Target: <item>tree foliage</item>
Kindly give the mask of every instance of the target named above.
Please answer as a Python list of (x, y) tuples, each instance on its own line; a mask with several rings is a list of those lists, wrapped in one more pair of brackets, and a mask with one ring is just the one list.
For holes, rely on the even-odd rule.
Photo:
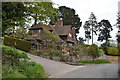
[(96, 19), (96, 17), (92, 11), (91, 13), (88, 21), (86, 21), (83, 27), (84, 27), (85, 31), (85, 36), (88, 40), (88, 45), (89, 43), (89, 41), (92, 37), (92, 45), (93, 43), (93, 35), (96, 34), (97, 36), (97, 31), (98, 27)]
[(109, 21), (104, 19), (103, 20), (102, 19), (100, 23), (99, 21), (99, 29), (100, 33), (99, 34), (98, 41), (102, 41), (105, 40), (106, 42), (105, 41), (106, 45), (109, 45), (109, 38), (111, 38), (111, 37), (110, 33), (113, 29)]
[(89, 41), (91, 38), (90, 26), (88, 25), (90, 25), (88, 21), (86, 21), (83, 27), (84, 27), (85, 31), (85, 37), (87, 40), (89, 45)]
[[(58, 9), (60, 13), (59, 12), (60, 15), (58, 16), (63, 18), (63, 25), (72, 25), (72, 27), (74, 27), (76, 31), (76, 33), (79, 33), (79, 29), (80, 29), (82, 23), (80, 18), (79, 18), (78, 14), (76, 14), (75, 10), (72, 8), (71, 8), (64, 6), (60, 6), (59, 9)], [(52, 24), (55, 22), (52, 20), (51, 23)], [(57, 16), (56, 19), (58, 18)]]
[(28, 4), (27, 2), (25, 6), (28, 8), (27, 13), (32, 19), (33, 21), (34, 19), (34, 24), (33, 25), (37, 24), (39, 22), (49, 23), (51, 18), (55, 19), (53, 18), (56, 16), (58, 16), (58, 10), (57, 9), (53, 7), (53, 3), (49, 2), (29, 2)]
[(27, 29), (26, 24), (32, 24), (32, 21), (34, 21), (34, 24), (32, 25), (39, 23), (37, 22), (49, 23), (51, 18), (55, 19), (53, 18), (58, 15), (58, 10), (55, 8), (54, 8), (52, 3), (50, 2), (3, 2), (2, 5), (2, 20), (3, 18), (2, 23), (2, 28), (3, 34), (7, 29), (11, 28), (13, 32), (12, 32), (13, 34), (20, 30), (16, 30), (15, 32), (16, 27), (24, 27), (21, 29), (26, 29), (26, 27)]
[[(120, 31), (120, 12), (118, 12), (117, 18), (118, 16), (117, 21), (117, 26)], [(119, 30), (118, 33), (117, 37), (118, 47), (119, 51), (120, 51), (120, 34), (119, 36), (120, 32)], [(120, 53), (120, 52), (119, 52), (119, 53)]]
[(84, 39), (81, 37), (79, 37), (78, 43), (83, 44), (84, 44), (85, 39)]
[(25, 24), (25, 16), (26, 16), (24, 12), (26, 11), (26, 9), (24, 5), (24, 3), (20, 2), (2, 2), (2, 30), (4, 35), (4, 31), (8, 28), (11, 28), (11, 26), (14, 30), (15, 28), (15, 26), (17, 26)]

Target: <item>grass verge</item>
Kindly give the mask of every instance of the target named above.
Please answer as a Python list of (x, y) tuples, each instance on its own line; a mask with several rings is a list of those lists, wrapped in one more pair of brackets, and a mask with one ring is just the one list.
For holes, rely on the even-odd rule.
[(95, 60), (83, 61), (78, 61), (81, 63), (87, 64), (91, 64), (96, 63), (94, 64), (105, 63), (110, 63), (110, 61), (103, 59), (98, 59), (100, 60)]

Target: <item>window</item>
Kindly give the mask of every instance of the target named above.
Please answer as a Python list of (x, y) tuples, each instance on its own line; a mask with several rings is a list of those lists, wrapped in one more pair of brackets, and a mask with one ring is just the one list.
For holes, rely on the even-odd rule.
[(39, 30), (39, 34), (41, 32), (40, 28)]
[(41, 30), (39, 29), (35, 29), (37, 30), (33, 30), (33, 33), (35, 33), (39, 32), (40, 34)]
[(71, 33), (69, 33), (69, 37), (72, 37)]

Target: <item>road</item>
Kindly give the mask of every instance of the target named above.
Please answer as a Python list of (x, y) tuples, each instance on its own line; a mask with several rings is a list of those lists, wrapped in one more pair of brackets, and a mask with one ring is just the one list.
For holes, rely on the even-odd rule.
[(46, 59), (30, 54), (27, 55), (30, 57), (31, 61), (35, 61), (37, 63), (42, 65), (45, 69), (47, 76), (48, 74), (50, 78), (118, 78), (118, 72), (117, 74), (118, 70), (118, 65), (117, 63), (107, 64), (96, 64), (81, 66), (76, 66), (70, 65), (60, 62), (50, 60)]
[(33, 61), (37, 63), (42, 65), (44, 68), (46, 72), (46, 74), (50, 76), (50, 78), (60, 75), (70, 72), (77, 69), (81, 67), (85, 67), (83, 66), (75, 66), (69, 65), (64, 63), (51, 60), (45, 59), (46, 58), (41, 58), (41, 57), (30, 54), (27, 55), (29, 56), (31, 60), (29, 61)]

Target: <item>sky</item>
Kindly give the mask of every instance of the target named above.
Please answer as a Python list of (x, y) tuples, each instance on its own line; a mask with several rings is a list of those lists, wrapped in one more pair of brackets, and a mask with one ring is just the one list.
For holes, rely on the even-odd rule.
[[(78, 38), (79, 36), (85, 38), (85, 36), (83, 26), (85, 22), (86, 21), (87, 21), (92, 11), (94, 13), (96, 17), (98, 22), (99, 22), (103, 19), (105, 19), (109, 20), (112, 26), (113, 26), (113, 30), (111, 33), (112, 39), (115, 40), (116, 40), (116, 34), (118, 30), (119, 29), (115, 28), (117, 27), (112, 25), (115, 25), (116, 24), (117, 20), (116, 22), (117, 17), (118, 7), (118, 1), (120, 0), (52, 0), (54, 3), (59, 4), (54, 6), (56, 7), (60, 6), (64, 6), (72, 8), (76, 11), (76, 14), (78, 14), (82, 22), (82, 25), (79, 31), (80, 33), (78, 34)], [(93, 37), (95, 38), (94, 40), (95, 44), (97, 41), (97, 37)]]

